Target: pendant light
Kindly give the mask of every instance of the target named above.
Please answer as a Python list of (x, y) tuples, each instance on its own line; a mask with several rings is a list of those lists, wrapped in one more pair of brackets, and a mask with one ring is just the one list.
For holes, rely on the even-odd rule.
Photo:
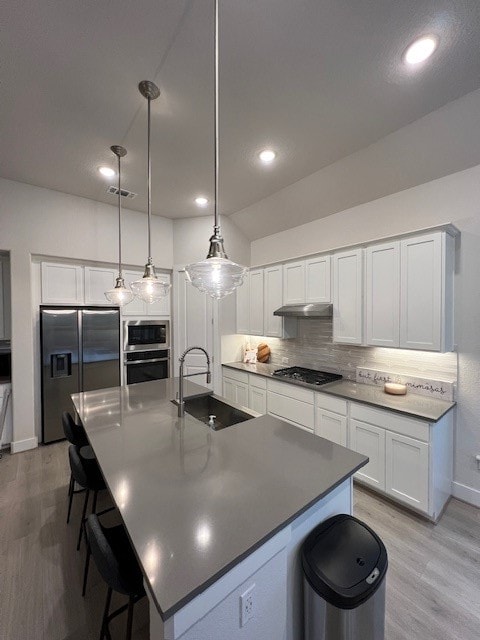
[(218, 0), (215, 0), (214, 56), (214, 133), (215, 137), (214, 156), (214, 219), (213, 234), (210, 238), (210, 247), (206, 260), (187, 265), (185, 270), (188, 278), (195, 287), (216, 299), (220, 299), (230, 294), (238, 287), (242, 285), (247, 268), (229, 260), (225, 252), (219, 223), (218, 206), (219, 142), (219, 116), (218, 112), (219, 100), (218, 80), (219, 76), (219, 45), (218, 41), (219, 23), (219, 13)]
[(130, 289), (126, 287), (122, 275), (122, 259), (121, 252), (122, 248), (121, 229), (121, 158), (127, 154), (127, 150), (123, 147), (118, 145), (110, 146), (111, 151), (117, 156), (118, 164), (118, 238), (119, 242), (118, 257), (119, 262), (118, 269), (118, 276), (116, 279), (116, 283), (114, 288), (105, 292), (106, 299), (114, 305), (119, 306), (123, 306), (133, 301), (134, 295)]
[(150, 150), (151, 128), (151, 101), (159, 97), (160, 92), (157, 86), (151, 81), (141, 81), (138, 86), (141, 95), (147, 99), (148, 103), (147, 147), (147, 177), (148, 199), (148, 256), (144, 274), (142, 278), (131, 283), (131, 287), (134, 294), (145, 302), (151, 304), (168, 295), (171, 287), (170, 283), (162, 281), (157, 277), (151, 255), (151, 154)]

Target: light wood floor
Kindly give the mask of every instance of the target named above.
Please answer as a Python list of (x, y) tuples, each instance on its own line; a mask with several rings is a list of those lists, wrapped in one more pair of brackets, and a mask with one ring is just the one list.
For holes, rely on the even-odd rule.
[[(66, 442), (12, 456), (6, 454), (0, 462), (0, 640), (95, 640), (98, 636), (106, 589), (93, 565), (86, 599), (80, 598), (84, 553), (75, 550), (82, 495), (77, 496), (70, 526), (65, 524), (67, 502), (66, 497), (69, 474)], [(386, 543), (390, 563), (387, 578), (387, 625), (386, 640), (478, 640), (480, 636), (480, 511), (453, 499), (439, 524), (435, 526), (378, 498), (372, 493), (355, 488), (355, 515), (372, 526)], [(135, 640), (148, 640), (148, 604), (145, 598), (135, 609)], [(124, 640), (124, 616), (112, 623), (112, 637)], [(124, 602), (120, 597), (113, 604)]]

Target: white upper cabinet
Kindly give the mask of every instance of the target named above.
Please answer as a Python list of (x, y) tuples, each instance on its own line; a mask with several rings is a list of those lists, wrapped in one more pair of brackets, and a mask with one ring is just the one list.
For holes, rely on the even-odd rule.
[[(51, 263), (41, 262), (41, 298), (43, 304), (110, 305), (105, 296), (106, 291), (113, 288), (118, 274), (117, 268), (98, 266), (85, 266), (73, 264)], [(170, 316), (170, 293), (167, 297), (151, 305), (144, 303), (141, 299), (135, 298), (127, 305), (122, 308), (122, 316)], [(134, 281), (143, 278), (143, 270), (134, 270), (124, 269), (123, 274), (124, 280), (127, 287)], [(171, 274), (161, 273), (159, 277), (171, 283)]]
[(366, 248), (366, 341), (368, 345), (391, 347), (398, 347), (400, 338), (400, 246), (398, 242), (392, 242), (373, 246)]
[(250, 330), (250, 274), (247, 272), (242, 285), (236, 289), (236, 332), (239, 334), (249, 334)]
[(105, 296), (105, 291), (112, 289), (115, 285), (115, 280), (117, 275), (117, 271), (111, 268), (95, 267), (85, 267), (84, 273), (85, 281), (85, 304), (98, 305), (111, 305)]
[(305, 269), (306, 265), (304, 260), (302, 261), (294, 262), (283, 265), (283, 305), (296, 304), (300, 304), (305, 302)]
[(250, 335), (264, 335), (264, 269), (256, 269), (250, 271)]
[(363, 271), (364, 249), (354, 249), (333, 255), (333, 342), (353, 344), (363, 344)]
[[(282, 265), (276, 265), (276, 266), (265, 268), (264, 273), (264, 285), (265, 293), (264, 297), (265, 301), (264, 310), (264, 335), (274, 337), (283, 337), (283, 323), (281, 317), (273, 315), (274, 311), (282, 306), (283, 294), (283, 274)], [(252, 303), (256, 302), (252, 299)]]
[(453, 303), (454, 239), (444, 232), (435, 232), (401, 241), (401, 282), (400, 347), (413, 349), (446, 351), (453, 349), (453, 323), (452, 319)]
[[(122, 307), (122, 316), (141, 316), (146, 315), (146, 304), (140, 299), (135, 297), (129, 304)], [(129, 287), (133, 281), (143, 278), (143, 271), (137, 270), (123, 270), (123, 275), (126, 287)]]
[[(167, 296), (152, 304), (148, 304), (138, 298), (134, 298), (130, 303), (122, 308), (122, 316), (170, 316), (171, 310), (171, 293), (169, 292)], [(145, 272), (138, 270), (123, 270), (123, 275), (126, 287), (130, 286), (133, 281), (141, 279)], [(157, 272), (157, 276), (163, 281), (171, 283), (171, 275)]]
[[(170, 316), (171, 308), (171, 289), (166, 297), (162, 298), (158, 301), (154, 303), (150, 304), (146, 304), (146, 314), (153, 316)], [(171, 284), (171, 275), (164, 273), (157, 273), (158, 278), (164, 282)]]
[(331, 288), (330, 284), (331, 280), (330, 266), (331, 260), (330, 256), (323, 255), (317, 257), (285, 264), (283, 267), (283, 304), (287, 305), (291, 304), (314, 303), (331, 302)]
[(41, 279), (42, 285), (41, 298), (43, 304), (83, 304), (84, 297), (83, 290), (83, 266), (68, 264), (42, 262), (41, 267)]
[(305, 270), (306, 294), (305, 302), (310, 303), (331, 303), (331, 256), (319, 256), (305, 261)]

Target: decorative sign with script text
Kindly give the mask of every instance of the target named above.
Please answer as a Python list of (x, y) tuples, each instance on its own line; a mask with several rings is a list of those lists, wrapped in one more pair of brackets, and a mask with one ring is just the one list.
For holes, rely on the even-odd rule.
[(391, 382), (405, 384), (407, 387), (407, 393), (414, 393), (420, 395), (448, 401), (454, 401), (455, 382), (441, 381), (415, 377), (403, 374), (399, 374), (360, 367), (356, 367), (356, 382), (384, 387), (385, 382)]

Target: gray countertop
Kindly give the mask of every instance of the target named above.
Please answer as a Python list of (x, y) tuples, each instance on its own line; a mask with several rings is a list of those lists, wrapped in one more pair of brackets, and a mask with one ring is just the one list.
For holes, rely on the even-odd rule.
[[(187, 414), (182, 420), (177, 417), (177, 408), (169, 400), (175, 396), (178, 381), (169, 379), (77, 394), (72, 396), (113, 498), (119, 509), (144, 572), (153, 597), (163, 618), (169, 617), (281, 529), (318, 501), (367, 462), (367, 458), (270, 416), (262, 416), (216, 432)], [(185, 395), (204, 395), (209, 390), (192, 383), (186, 383)]]
[[(287, 384), (293, 384), (309, 388), (315, 391), (332, 395), (386, 409), (412, 417), (427, 421), (431, 423), (439, 420), (456, 405), (456, 403), (409, 393), (404, 396), (397, 396), (386, 394), (381, 387), (357, 383), (349, 380), (342, 380), (319, 386), (276, 377), (274, 378)], [(272, 377), (273, 371), (282, 367), (266, 363), (248, 364), (237, 362), (224, 364), (222, 366), (268, 377)]]

